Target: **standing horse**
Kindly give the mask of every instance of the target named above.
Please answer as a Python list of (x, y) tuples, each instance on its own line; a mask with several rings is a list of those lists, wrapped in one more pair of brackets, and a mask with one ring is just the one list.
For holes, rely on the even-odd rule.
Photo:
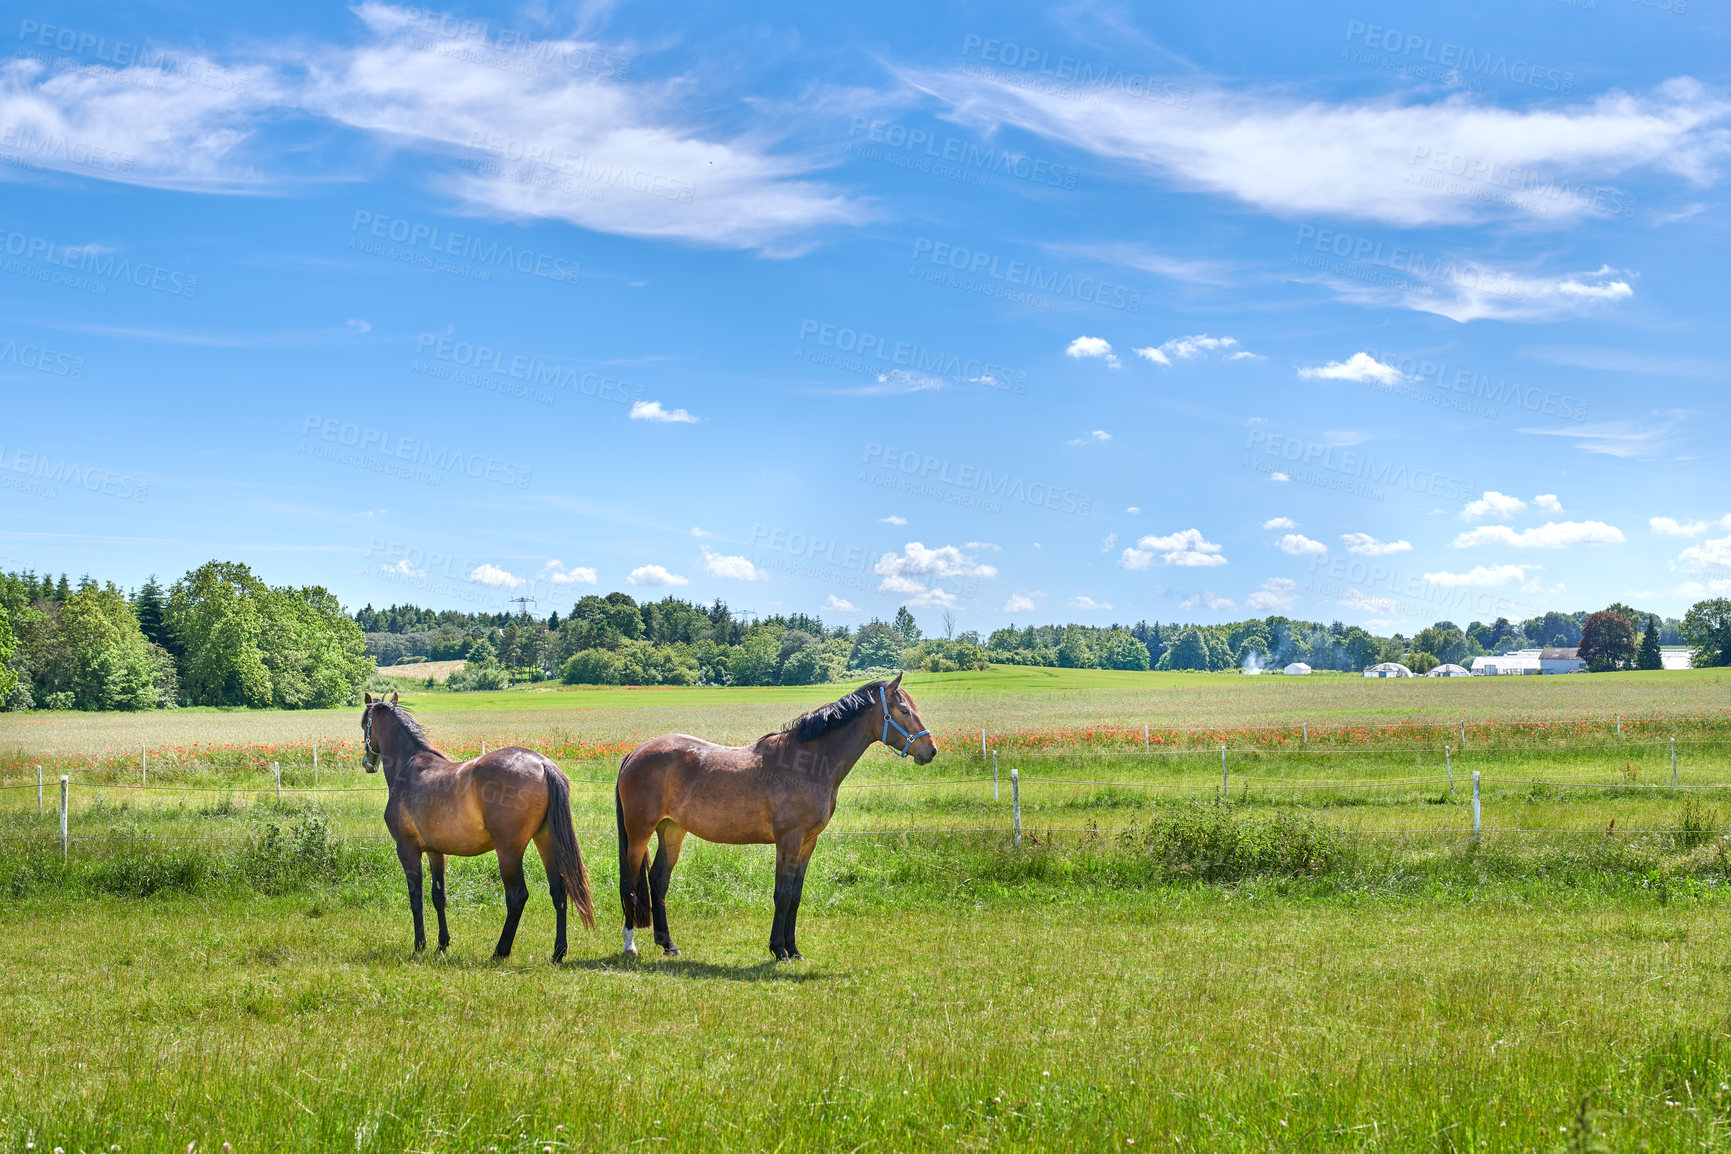
[(396, 693), (388, 701), (366, 695), (362, 724), (364, 747), (363, 766), (369, 773), (383, 768), (389, 790), (384, 819), (396, 842), (398, 856), (406, 876), (417, 951), (426, 948), (422, 903), (422, 853), (428, 855), (432, 876), (432, 900), (439, 922), (439, 950), (444, 952), (450, 941), (445, 912), (445, 856), (475, 856), (496, 850), (508, 911), (494, 957), (509, 956), (528, 893), (521, 866), (525, 849), (532, 839), (543, 860), (556, 916), (556, 937), (551, 960), (558, 963), (567, 953), (566, 908), (568, 894), (585, 925), (593, 927), (592, 897), (572, 822), (568, 779), (550, 759), (522, 747), (501, 748), (460, 764), (450, 760), (399, 706)]
[[(667, 926), (665, 895), (686, 832), (725, 844), (775, 844), (776, 852), (775, 910), (769, 945), (777, 960), (802, 959), (795, 941), (795, 926), (807, 865), (816, 840), (833, 815), (841, 782), (872, 742), (879, 741), (924, 766), (938, 751), (898, 675), (893, 681), (873, 681), (745, 747), (727, 747), (687, 735), (667, 734), (642, 743), (622, 761), (616, 797), (625, 955), (636, 957), (634, 930), (653, 925), (655, 940), (667, 955), (678, 956)], [(659, 836), (653, 866), (645, 866), (650, 833)]]

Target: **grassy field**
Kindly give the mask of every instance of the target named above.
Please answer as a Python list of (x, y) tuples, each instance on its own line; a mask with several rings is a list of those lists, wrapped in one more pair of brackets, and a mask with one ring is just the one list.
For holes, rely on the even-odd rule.
[[(603, 928), (575, 936), (570, 963), (548, 966), (552, 916), (532, 857), (530, 906), (509, 963), (487, 960), (504, 907), (492, 858), (452, 862), (453, 954), (414, 957), (400, 871), (379, 819), (383, 782), (327, 743), (315, 788), (310, 749), (356, 727), (356, 710), (304, 715), (184, 710), (162, 716), (0, 714), (0, 1018), (0, 1150), (198, 1149), (511, 1150), (1293, 1149), (1388, 1150), (1720, 1149), (1731, 1126), (1731, 729), (1726, 673), (1398, 682), (1018, 670), (908, 679), (945, 752), (927, 768), (874, 750), (854, 773), (813, 859), (800, 930), (806, 965), (768, 963), (770, 852), (689, 842), (669, 902), (684, 959), (619, 962), (610, 792), (620, 744), (666, 728), (748, 739), (839, 690), (541, 690), (413, 696), (418, 715), (451, 748), (517, 739), (553, 750), (567, 770)], [(70, 852), (62, 863), (56, 813), (59, 769), (73, 777)], [(1472, 770), (1482, 773), (1482, 839), (1470, 837)], [(1024, 843), (1011, 840), (1011, 769), (1018, 776)], [(37, 813), (34, 762), (50, 765), (43, 813)], [(986, 718), (1000, 781), (977, 742)], [(148, 790), (131, 750), (152, 748)]]

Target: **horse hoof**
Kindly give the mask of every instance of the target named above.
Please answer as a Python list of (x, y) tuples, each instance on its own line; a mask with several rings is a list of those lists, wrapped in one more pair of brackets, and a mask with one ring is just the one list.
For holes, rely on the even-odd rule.
[(681, 951), (675, 946), (669, 944), (662, 949), (665, 957), (676, 957), (681, 956)]
[(793, 950), (787, 956), (787, 960), (794, 961), (805, 961), (803, 955), (796, 950)]
[(555, 964), (563, 962), (566, 956), (566, 949), (558, 949), (553, 952), (551, 956), (551, 962)]
[(629, 962), (636, 962), (639, 958), (638, 951), (634, 948), (623, 950), (622, 955), (623, 959)]

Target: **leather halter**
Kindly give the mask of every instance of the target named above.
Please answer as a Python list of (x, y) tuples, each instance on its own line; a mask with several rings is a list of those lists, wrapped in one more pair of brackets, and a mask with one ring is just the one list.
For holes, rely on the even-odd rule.
[(914, 741), (930, 733), (929, 729), (923, 729), (917, 733), (911, 733), (892, 718), (887, 708), (887, 686), (881, 689), (880, 703), (882, 707), (884, 724), (880, 739), (888, 748), (895, 749), (890, 740), (890, 732), (892, 728), (906, 738), (906, 742), (898, 752), (901, 757), (907, 757)]
[(372, 706), (370, 706), (363, 712), (363, 731), (364, 745), (363, 768), (368, 757), (374, 759), (375, 766), (382, 762), (382, 753), (376, 747), (373, 739), (371, 719)]

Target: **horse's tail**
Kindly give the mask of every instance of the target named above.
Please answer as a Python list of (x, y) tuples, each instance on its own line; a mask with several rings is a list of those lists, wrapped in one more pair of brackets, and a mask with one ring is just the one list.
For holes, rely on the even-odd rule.
[[(652, 902), (648, 885), (648, 856), (646, 851), (636, 879), (629, 876), (629, 841), (624, 818), (622, 797), (617, 786), (615, 793), (621, 899), (625, 923), (628, 928), (648, 928), (652, 923)], [(630, 758), (628, 754), (621, 766), (621, 785)]]
[(592, 896), (588, 877), (576, 836), (571, 809), (568, 779), (561, 770), (550, 762), (544, 762), (544, 774), (548, 792), (547, 822), (553, 847), (554, 864), (563, 881), (566, 892), (586, 927), (594, 928), (594, 916)]

